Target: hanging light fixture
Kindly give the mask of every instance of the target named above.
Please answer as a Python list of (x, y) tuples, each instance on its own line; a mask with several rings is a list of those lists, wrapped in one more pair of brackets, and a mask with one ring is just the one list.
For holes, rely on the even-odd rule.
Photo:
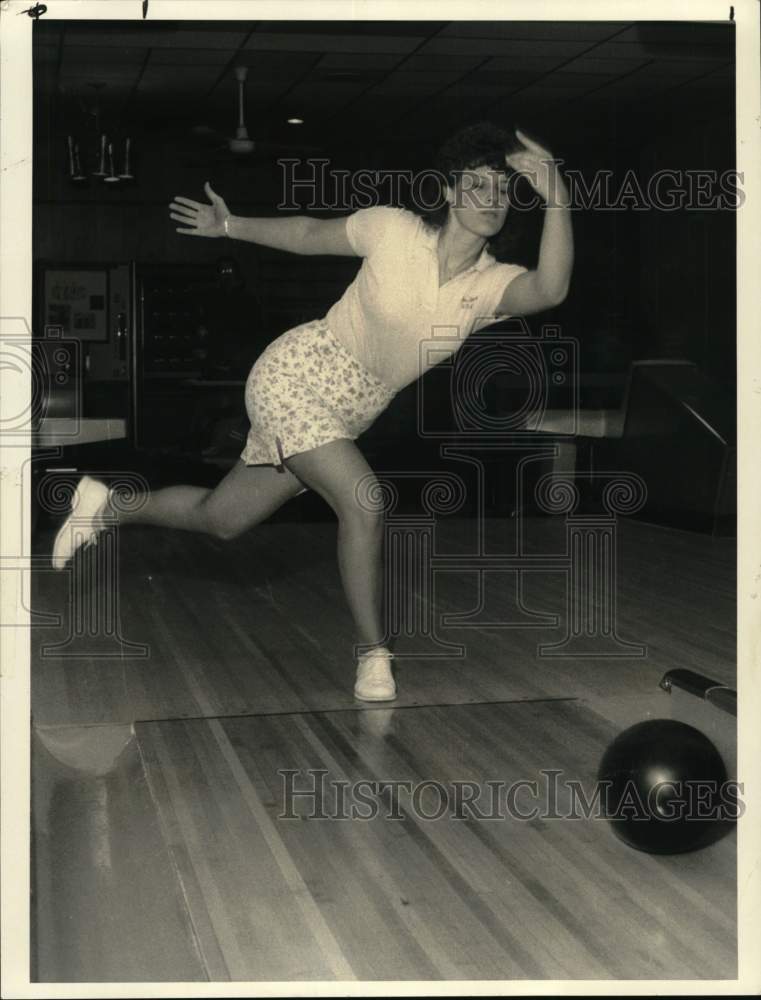
[(86, 174), (82, 173), (79, 152), (79, 146), (74, 136), (68, 135), (68, 145), (69, 177), (72, 182), (81, 183), (87, 180)]
[(130, 164), (131, 138), (126, 136), (124, 147), (124, 164), (122, 172), (118, 175), (120, 180), (133, 180), (135, 176), (131, 173)]
[(72, 183), (83, 184), (91, 177), (113, 186), (134, 180), (131, 161), (133, 153), (131, 136), (118, 141), (113, 134), (103, 129), (102, 122), (100, 94), (105, 86), (103, 82), (92, 82), (87, 86), (95, 91), (92, 101), (80, 100), (80, 108), (84, 117), (84, 124), (79, 132), (67, 135), (68, 176)]

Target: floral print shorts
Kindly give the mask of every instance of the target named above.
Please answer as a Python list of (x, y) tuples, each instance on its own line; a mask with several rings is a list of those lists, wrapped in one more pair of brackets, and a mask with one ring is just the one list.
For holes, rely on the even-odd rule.
[(365, 368), (336, 338), (325, 319), (304, 323), (286, 332), (269, 345), (256, 361), (248, 377), (245, 392), (245, 403), (251, 426), (241, 458), (248, 465), (271, 464), (283, 469), (283, 459), (338, 439), (355, 439), (368, 428), (393, 399), (396, 392)]

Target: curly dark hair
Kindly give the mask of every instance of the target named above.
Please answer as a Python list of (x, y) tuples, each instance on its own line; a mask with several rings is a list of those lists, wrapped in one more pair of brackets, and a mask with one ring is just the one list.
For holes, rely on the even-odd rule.
[[(517, 179), (517, 175), (505, 162), (505, 155), (525, 149), (516, 135), (514, 128), (505, 128), (488, 121), (482, 121), (466, 127), (453, 134), (440, 147), (435, 158), (435, 173), (430, 179), (424, 199), (424, 206), (411, 206), (412, 210), (422, 217), (428, 226), (437, 229), (443, 226), (448, 216), (449, 209), (441, 179), (445, 179), (453, 187), (461, 172), (483, 166), (504, 172), (508, 177)], [(520, 236), (519, 227), (512, 223), (505, 227), (488, 242), (489, 249), (497, 259), (503, 259), (510, 256)]]
[(505, 155), (524, 150), (524, 146), (517, 137), (513, 128), (507, 129), (485, 120), (462, 129), (447, 139), (440, 148), (436, 157), (436, 167), (446, 178), (450, 185), (454, 183), (458, 173), (464, 170), (485, 166), (511, 173), (510, 168), (505, 165)]

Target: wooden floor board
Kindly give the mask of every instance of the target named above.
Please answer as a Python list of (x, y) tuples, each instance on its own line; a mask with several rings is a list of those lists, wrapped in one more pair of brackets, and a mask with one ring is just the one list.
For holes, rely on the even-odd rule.
[[(335, 562), (335, 524), (266, 524), (231, 545), (188, 534), (137, 528), (122, 532), (119, 576), (120, 633), (128, 642), (146, 644), (148, 657), (107, 658), (92, 651), (93, 636), (79, 636), (63, 657), (49, 646), (67, 639), (70, 575), (37, 572), (32, 583), (34, 610), (63, 616), (61, 627), (35, 627), (32, 648), (32, 700), (35, 731), (36, 961), (40, 980), (311, 980), (732, 978), (736, 971), (735, 840), (733, 834), (694, 854), (661, 858), (632, 851), (601, 820), (536, 817), (426, 819), (416, 814), (404, 789), (369, 796), (381, 813), (373, 818), (317, 819), (298, 798), (294, 818), (282, 818), (284, 770), (296, 771), (301, 783), (317, 768), (331, 781), (472, 783), (487, 814), (489, 782), (510, 783), (537, 780), (552, 770), (590, 790), (603, 749), (621, 727), (670, 713), (670, 699), (657, 685), (665, 671), (682, 666), (735, 685), (734, 543), (621, 520), (618, 526), (618, 635), (648, 648), (639, 658), (557, 657), (538, 651), (564, 635), (565, 576), (558, 570), (489, 573), (485, 604), (465, 627), (443, 626), (444, 617), (474, 612), (479, 603), (478, 574), (466, 569), (437, 573), (432, 613), (441, 637), (465, 646), (464, 657), (424, 658), (431, 639), (421, 631), (396, 641), (399, 699), (389, 708), (354, 701), (351, 623)], [(465, 557), (481, 540), (490, 552), (511, 551), (519, 529), (524, 552), (540, 556), (565, 551), (563, 519), (484, 524), (441, 518), (435, 551)], [(531, 613), (558, 617), (557, 626), (521, 627)], [(562, 780), (556, 804), (561, 816), (571, 797)], [(429, 785), (420, 803), (435, 806), (435, 787)], [(328, 812), (338, 803), (329, 784), (325, 801)]]
[[(32, 904), (33, 947), (32, 981), (73, 982), (144, 981), (148, 969), (152, 981), (204, 981), (207, 977), (191, 928), (188, 912), (171, 864), (176, 854), (168, 849), (146, 781), (136, 742), (127, 727), (99, 727), (99, 731), (79, 733), (76, 747), (66, 732), (50, 730), (33, 741), (32, 764), (33, 889)], [(108, 741), (117, 749), (109, 751)]]
[[(147, 659), (89, 656), (87, 636), (70, 648), (78, 656), (42, 655), (44, 647), (67, 636), (69, 575), (41, 572), (34, 577), (34, 609), (63, 616), (61, 628), (35, 628), (32, 639), (34, 713), (39, 725), (130, 723), (137, 720), (353, 708), (352, 624), (342, 593), (335, 556), (335, 524), (266, 524), (228, 545), (185, 533), (134, 527), (123, 532), (119, 587), (122, 637), (149, 647)], [(559, 617), (558, 627), (440, 627), (439, 635), (466, 648), (463, 657), (420, 658), (421, 636), (400, 636), (395, 644), (400, 682), (400, 706), (533, 698), (644, 694), (672, 667), (696, 669), (723, 683), (734, 683), (735, 666), (733, 541), (669, 531), (623, 520), (619, 524), (618, 627), (622, 639), (647, 645), (647, 654), (641, 661), (547, 656), (538, 652), (539, 644), (557, 642), (563, 633), (565, 586), (562, 573), (546, 570), (527, 573), (521, 595), (530, 610)], [(477, 573), (464, 570), (437, 573), (433, 619), (466, 612), (477, 605)], [(563, 521), (546, 519), (525, 524), (523, 548), (536, 555), (565, 551)], [(436, 551), (463, 556), (474, 549), (474, 527), (470, 522), (442, 518)], [(487, 614), (512, 615), (516, 607), (516, 582), (511, 573), (489, 573)], [(496, 536), (502, 546), (516, 543), (504, 530)]]
[[(225, 888), (224, 911), (203, 893), (190, 898), (204, 913), (196, 927), (211, 927), (226, 960), (227, 976), (266, 979), (276, 972), (299, 977), (280, 935), (288, 927), (301, 955), (314, 946), (314, 929), (288, 891), (276, 892), (281, 869), (273, 861), (273, 844), (261, 842), (261, 816), (267, 814), (276, 854), (285, 852), (329, 928), (331, 939), (357, 979), (398, 978), (470, 978), (478, 968), (480, 978), (720, 978), (734, 976), (734, 841), (731, 836), (693, 855), (655, 858), (621, 845), (603, 820), (535, 819), (418, 818), (400, 790), (397, 806), (404, 818), (389, 819), (390, 798), (380, 795), (381, 813), (370, 820), (309, 818), (310, 803), (298, 799), (293, 806), (300, 818), (277, 819), (283, 796), (282, 768), (297, 769), (303, 789), (308, 768), (326, 768), (330, 781), (435, 780), (449, 787), (453, 781), (530, 781), (549, 768), (589, 785), (613, 725), (577, 703), (550, 703), (325, 714), (138, 724), (151, 782), (155, 771), (174, 774), (173, 780), (154, 783), (160, 810), (178, 837), (190, 876)], [(260, 948), (252, 902), (271, 913), (273, 948)], [(560, 814), (568, 803), (564, 784), (557, 799)], [(228, 773), (233, 759), (241, 770), (232, 783)], [(330, 816), (337, 806), (328, 794), (324, 811)], [(241, 801), (241, 773), (250, 801)], [(235, 927), (234, 947), (225, 943)], [(257, 817), (252, 800), (264, 811)]]

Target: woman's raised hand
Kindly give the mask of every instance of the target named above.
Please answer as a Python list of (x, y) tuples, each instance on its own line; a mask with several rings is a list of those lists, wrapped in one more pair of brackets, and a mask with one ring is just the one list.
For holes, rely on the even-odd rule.
[(524, 146), (524, 150), (505, 156), (506, 163), (516, 171), (527, 178), (532, 187), (547, 204), (568, 206), (568, 193), (556, 162), (553, 158), (552, 153), (537, 143), (521, 131), (516, 129), (516, 136)]
[(203, 204), (184, 197), (178, 196), (170, 203), (170, 218), (190, 228), (177, 228), (176, 232), (187, 235), (209, 237), (217, 237), (225, 235), (224, 221), (230, 214), (226, 204), (223, 199), (212, 190), (211, 185), (207, 181), (204, 186), (204, 190), (211, 204)]

